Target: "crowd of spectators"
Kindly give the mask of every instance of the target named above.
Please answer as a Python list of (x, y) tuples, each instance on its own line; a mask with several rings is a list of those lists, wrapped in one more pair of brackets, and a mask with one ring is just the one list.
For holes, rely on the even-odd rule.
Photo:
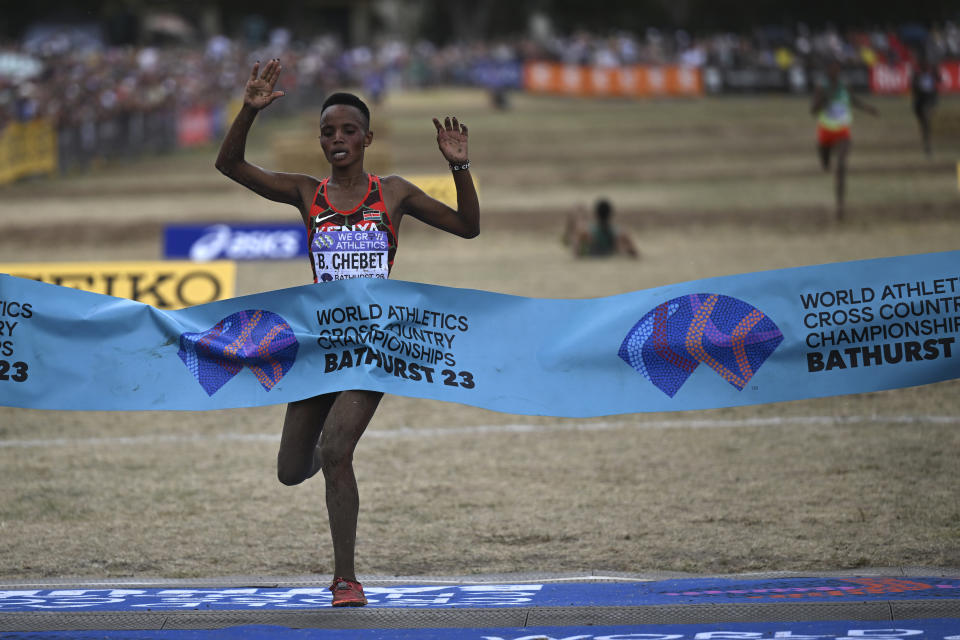
[(545, 58), (564, 62), (608, 66), (627, 64), (665, 64), (676, 63), (694, 66), (711, 66), (723, 69), (750, 68), (775, 68), (786, 69), (794, 65), (813, 66), (827, 59), (835, 59), (846, 65), (896, 64), (902, 61), (912, 61), (920, 49), (932, 59), (960, 59), (960, 28), (951, 22), (928, 29), (915, 24), (888, 29), (877, 28), (840, 31), (830, 26), (816, 31), (801, 23), (791, 29), (775, 26), (760, 27), (748, 34), (719, 33), (696, 37), (683, 30), (666, 32), (651, 27), (643, 34), (621, 33), (606, 37), (578, 32), (567, 38), (551, 37), (519, 51), (528, 57)]
[[(361, 86), (375, 101), (385, 90), (478, 82), (478, 65), (511, 64), (533, 60), (609, 66), (636, 64), (677, 64), (726, 68), (762, 67), (787, 69), (795, 65), (812, 65), (829, 57), (850, 65), (866, 66), (911, 60), (922, 47), (932, 59), (960, 59), (960, 27), (950, 22), (930, 28), (909, 25), (891, 29), (866, 29), (841, 32), (832, 28), (813, 30), (802, 24), (790, 29), (766, 27), (749, 34), (720, 33), (703, 36), (651, 28), (642, 33), (599, 34), (579, 32), (563, 36), (545, 32), (485, 43), (438, 45), (424, 41), (409, 43), (386, 39), (375, 46), (345, 47), (333, 35), (321, 35), (308, 42), (296, 41), (286, 29), (274, 29), (263, 44), (254, 48), (220, 34), (194, 45), (177, 44), (161, 47), (108, 47), (86, 32), (83, 38), (61, 34), (0, 47), (0, 130), (9, 121), (45, 117), (62, 127), (108, 119), (117, 114), (166, 112), (190, 106), (223, 104), (238, 96), (253, 61), (279, 57), (285, 65), (281, 83), (288, 91), (287, 108), (296, 108), (298, 99), (312, 100), (334, 86)], [(29, 65), (3, 64), (3, 60), (39, 60), (39, 73), (27, 73)]]

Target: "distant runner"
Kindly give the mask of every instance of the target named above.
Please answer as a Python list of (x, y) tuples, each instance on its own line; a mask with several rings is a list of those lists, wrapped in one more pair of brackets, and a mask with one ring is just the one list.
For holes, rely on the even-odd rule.
[(932, 155), (931, 132), (931, 126), (932, 114), (937, 102), (940, 79), (938, 65), (932, 64), (925, 53), (921, 52), (918, 58), (917, 67), (914, 71), (911, 80), (911, 87), (913, 110), (920, 127), (923, 148), (928, 157)]
[(817, 117), (817, 134), (818, 154), (824, 171), (829, 171), (832, 154), (836, 156), (835, 176), (836, 214), (837, 220), (842, 220), (844, 216), (846, 162), (851, 145), (851, 128), (853, 117), (851, 107), (855, 107), (875, 116), (879, 115), (878, 110), (860, 100), (850, 92), (841, 78), (841, 66), (835, 61), (828, 64), (826, 81), (815, 88), (811, 109), (811, 113)]
[[(321, 179), (302, 174), (271, 172), (244, 160), (246, 139), (257, 113), (285, 94), (275, 88), (282, 68), (278, 59), (272, 59), (262, 69), (255, 63), (245, 88), (243, 105), (221, 145), (215, 167), (227, 176), (267, 199), (296, 206), (308, 230), (310, 258), (315, 283), (359, 277), (388, 278), (397, 251), (399, 226), (406, 213), (438, 229), (469, 239), (479, 234), (479, 202), (470, 173), (467, 127), (455, 117), (434, 121), (439, 149), (451, 169), (457, 192), (457, 211), (431, 197), (399, 176), (377, 176), (364, 171), (364, 151), (373, 142), (369, 109), (358, 97), (347, 93), (333, 93), (323, 103), (319, 125), (320, 148), (331, 165), (331, 176)], [(284, 485), (297, 485), (322, 470), (326, 484), (326, 500), (334, 553), (333, 606), (364, 606), (367, 601), (355, 574), (354, 557), (359, 500), (352, 460), (355, 448), (377, 407), (383, 393), (364, 390), (354, 390), (320, 395), (288, 404), (278, 455), (278, 478)]]

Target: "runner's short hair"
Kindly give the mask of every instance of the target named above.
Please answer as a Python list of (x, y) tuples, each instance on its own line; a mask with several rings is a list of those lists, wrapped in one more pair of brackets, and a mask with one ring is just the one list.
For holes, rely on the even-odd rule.
[(612, 214), (612, 206), (608, 199), (602, 198), (595, 203), (595, 212), (598, 219), (602, 221), (609, 220)]
[(366, 104), (358, 97), (352, 93), (342, 92), (337, 92), (328, 96), (325, 100), (321, 109), (321, 113), (331, 106), (336, 105), (344, 105), (351, 106), (358, 109), (362, 114), (366, 121), (366, 126), (369, 130), (370, 120), (370, 111)]

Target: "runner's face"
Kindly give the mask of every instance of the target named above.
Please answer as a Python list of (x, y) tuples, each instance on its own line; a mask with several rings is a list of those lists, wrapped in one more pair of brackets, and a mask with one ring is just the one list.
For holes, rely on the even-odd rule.
[(331, 105), (322, 113), (320, 121), (320, 143), (327, 161), (336, 167), (344, 167), (357, 162), (362, 162), (364, 148), (369, 145), (372, 140), (372, 132), (367, 130), (366, 124), (362, 114), (357, 108), (347, 105)]
[(841, 67), (839, 63), (833, 62), (828, 66), (827, 73), (828, 77), (831, 82), (836, 83), (840, 77), (841, 71)]

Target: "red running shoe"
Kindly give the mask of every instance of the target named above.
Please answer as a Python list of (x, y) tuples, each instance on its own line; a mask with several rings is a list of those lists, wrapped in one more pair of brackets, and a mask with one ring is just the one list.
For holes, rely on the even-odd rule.
[(365, 606), (367, 602), (362, 586), (359, 582), (346, 580), (342, 578), (335, 578), (329, 589), (333, 594), (332, 606), (336, 607), (355, 606)]

